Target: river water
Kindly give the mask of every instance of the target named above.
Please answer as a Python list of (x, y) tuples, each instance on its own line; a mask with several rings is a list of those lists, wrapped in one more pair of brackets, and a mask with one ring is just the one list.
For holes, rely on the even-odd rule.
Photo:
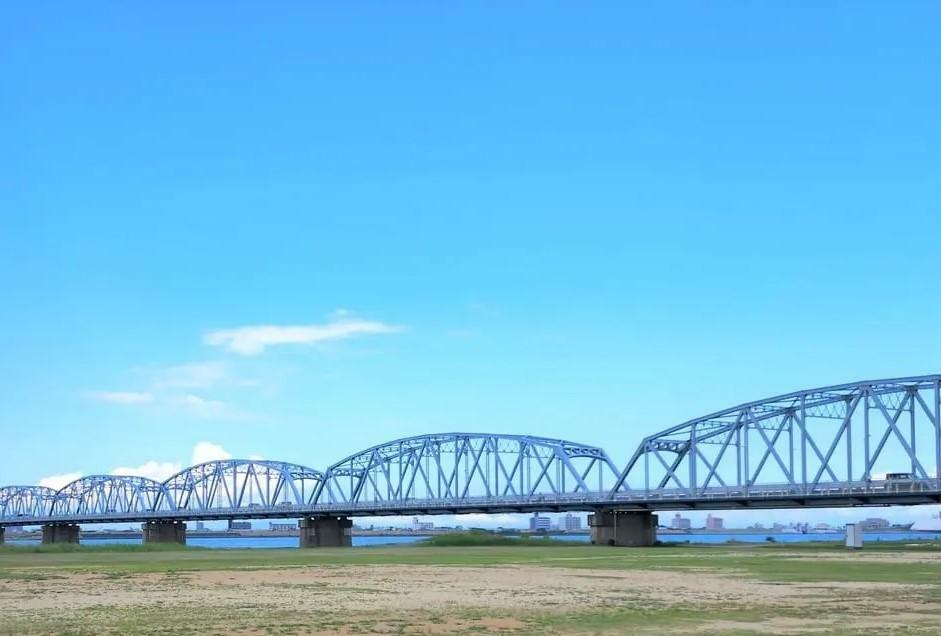
[[(703, 534), (664, 534), (657, 536), (660, 541), (667, 543), (719, 544), (731, 542), (765, 543), (770, 536), (778, 543), (791, 543), (821, 541), (844, 541), (843, 532), (794, 534), (785, 533), (751, 534), (725, 533)], [(190, 537), (187, 541), (188, 545), (215, 549), (298, 548), (298, 537)], [(941, 540), (941, 532), (902, 532), (880, 533), (864, 533), (864, 542), (898, 541)], [(427, 537), (415, 535), (402, 536), (353, 536), (353, 547), (361, 547), (415, 543)], [(141, 544), (141, 538), (100, 538), (82, 537), (84, 545), (106, 544)], [(589, 535), (560, 535), (552, 538), (560, 540), (588, 543)], [(40, 539), (8, 539), (6, 543), (10, 545), (37, 545)]]

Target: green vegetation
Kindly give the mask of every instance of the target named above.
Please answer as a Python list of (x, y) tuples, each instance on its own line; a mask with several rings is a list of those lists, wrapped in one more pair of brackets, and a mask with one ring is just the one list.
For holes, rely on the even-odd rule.
[(97, 553), (101, 552), (110, 553), (149, 552), (175, 552), (187, 550), (204, 550), (209, 548), (199, 547), (190, 547), (180, 544), (170, 543), (130, 544), (104, 543), (81, 544), (59, 543), (52, 544), (16, 545), (4, 544), (0, 545), (0, 555), (7, 553), (50, 553), (54, 554), (63, 553), (84, 552)]
[(532, 537), (528, 535), (516, 536), (501, 535), (483, 531), (469, 531), (443, 534), (432, 536), (419, 543), (420, 546), (444, 547), (474, 547), (497, 546), (528, 547), (585, 547), (582, 543), (553, 539), (547, 535)]
[[(0, 579), (7, 572), (22, 568), (62, 571), (117, 572), (130, 573), (358, 565), (433, 565), (477, 567), (515, 565), (615, 570), (698, 570), (703, 568), (735, 571), (737, 575), (777, 581), (880, 581), (917, 582), (926, 577), (941, 577), (941, 567), (879, 560), (815, 558), (819, 556), (847, 556), (845, 548), (826, 543), (808, 544), (667, 545), (650, 548), (616, 548), (542, 539), (521, 539), (486, 535), (503, 543), (496, 545), (456, 545), (425, 543), (402, 546), (360, 548), (280, 549), (245, 549), (219, 550), (163, 544), (139, 545), (108, 544), (93, 546), (3, 546), (0, 550)], [(887, 543), (866, 548), (859, 554), (890, 553), (927, 553), (941, 550), (939, 541), (899, 545)]]

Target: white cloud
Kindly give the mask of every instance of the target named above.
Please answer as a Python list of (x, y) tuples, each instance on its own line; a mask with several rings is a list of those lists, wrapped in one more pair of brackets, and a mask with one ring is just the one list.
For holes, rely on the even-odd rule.
[[(211, 461), (231, 459), (232, 455), (220, 445), (206, 441), (200, 441), (193, 447), (190, 464), (185, 466), (180, 462), (167, 462), (155, 460), (149, 460), (138, 466), (123, 466), (117, 467), (110, 471), (111, 475), (146, 477), (161, 482), (179, 472), (186, 467)], [(58, 490), (87, 474), (80, 472), (71, 472), (47, 476), (40, 479), (38, 485)], [(248, 459), (257, 460), (262, 460), (261, 455), (250, 455)]]
[(58, 490), (64, 486), (82, 477), (84, 475), (79, 472), (72, 472), (44, 477), (39, 480), (38, 485)]
[(220, 460), (231, 459), (232, 455), (221, 446), (210, 442), (203, 441), (196, 444), (193, 450), (192, 457), (192, 465), (195, 465), (211, 461)]
[(223, 347), (235, 353), (243, 355), (257, 355), (263, 353), (268, 346), (292, 344), (311, 344), (344, 339), (359, 335), (394, 333), (402, 330), (402, 327), (374, 321), (341, 318), (322, 325), (309, 325), (287, 326), (265, 325), (247, 326), (210, 332), (203, 338), (206, 344)]
[(201, 389), (210, 388), (219, 384), (227, 378), (228, 370), (225, 362), (212, 361), (208, 362), (193, 363), (174, 366), (164, 369), (157, 374), (155, 384), (158, 388), (167, 389)]
[(179, 472), (182, 468), (181, 463), (167, 462), (160, 462), (152, 460), (136, 467), (120, 467), (116, 468), (111, 471), (111, 475), (142, 476), (158, 481), (164, 481), (169, 477)]
[(91, 397), (97, 400), (113, 404), (126, 405), (132, 405), (147, 404), (154, 401), (154, 397), (151, 393), (143, 392), (126, 392), (103, 391), (91, 393)]

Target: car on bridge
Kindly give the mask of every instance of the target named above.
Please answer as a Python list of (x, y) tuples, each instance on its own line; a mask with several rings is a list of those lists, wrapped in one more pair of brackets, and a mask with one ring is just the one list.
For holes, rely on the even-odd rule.
[(891, 490), (912, 490), (916, 479), (914, 474), (909, 472), (894, 472), (892, 473), (886, 473), (885, 480), (886, 486)]

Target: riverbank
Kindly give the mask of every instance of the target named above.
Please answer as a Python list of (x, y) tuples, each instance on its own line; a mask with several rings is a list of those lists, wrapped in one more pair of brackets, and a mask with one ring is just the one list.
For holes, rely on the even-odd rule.
[(885, 633), (934, 634), (941, 615), (941, 547), (887, 543), (855, 553), (832, 545), (668, 546), (640, 549), (621, 549), (596, 546), (470, 547), (410, 546), (372, 549), (258, 550), (89, 551), (50, 554), (0, 550), (0, 633), (23, 634), (318, 634), (621, 634), (696, 633), (719, 634), (777, 633)]
[[(711, 532), (690, 534), (658, 534), (658, 540), (663, 543), (682, 544), (782, 543), (787, 544), (815, 543), (819, 542), (840, 543), (845, 539), (842, 532), (800, 534), (796, 533), (723, 533)], [(202, 534), (188, 534), (187, 544), (191, 546), (225, 550), (240, 549), (293, 549), (298, 547), (298, 538), (296, 534), (272, 536), (264, 535), (245, 536), (214, 533)], [(409, 544), (419, 542), (430, 536), (449, 537), (456, 533), (432, 534), (365, 535), (353, 534), (353, 547), (372, 547)], [(941, 533), (937, 532), (874, 532), (864, 533), (864, 543), (941, 541)], [(139, 534), (130, 536), (101, 533), (82, 533), (81, 540), (84, 545), (103, 544), (140, 544), (142, 540)], [(586, 544), (590, 542), (589, 534), (553, 534), (547, 537), (551, 541)], [(6, 540), (7, 545), (34, 546), (40, 543), (40, 536), (11, 535)], [(514, 540), (528, 535), (490, 535)], [(530, 541), (537, 542), (543, 540), (545, 535), (530, 535)]]

